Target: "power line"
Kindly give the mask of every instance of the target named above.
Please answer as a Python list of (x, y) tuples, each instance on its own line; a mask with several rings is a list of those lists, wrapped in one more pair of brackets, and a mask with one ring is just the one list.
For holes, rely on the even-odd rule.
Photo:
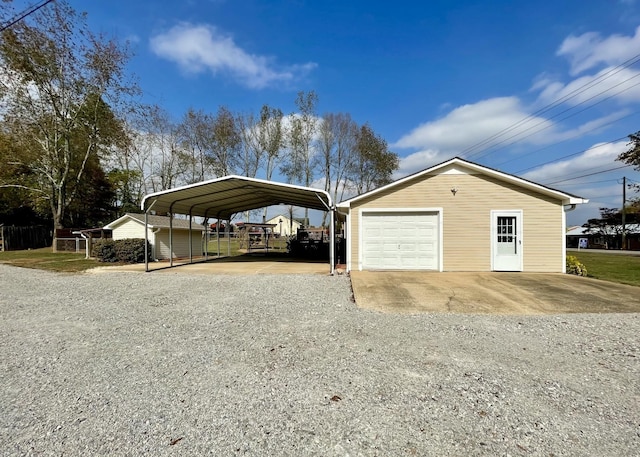
[(544, 185), (551, 185), (560, 183), (573, 180), (578, 179), (585, 177), (596, 175), (624, 168), (631, 166), (632, 165), (625, 165), (617, 167), (586, 174), (557, 181), (547, 183)]
[(601, 143), (594, 147), (592, 147), (573, 153), (565, 155), (549, 161), (545, 162), (523, 169), (516, 172), (516, 174), (519, 174), (529, 170), (553, 163), (558, 162), (564, 159), (578, 155), (591, 150), (623, 140), (627, 138), (627, 135), (607, 142)]
[(21, 13), (20, 13), (4, 25), (0, 26), (0, 33), (4, 31), (26, 17), (55, 0), (44, 0), (39, 3), (28, 8)]
[(542, 114), (563, 103), (573, 98), (616, 74), (640, 61), (640, 55), (639, 53), (591, 81), (577, 88), (531, 114), (523, 118), (519, 121), (479, 142), (464, 149), (459, 155), (462, 156), (476, 149), (509, 132), (538, 115)]
[[(550, 148), (572, 140), (584, 135), (585, 134), (580, 132), (570, 137), (565, 139), (548, 145), (541, 148), (536, 149), (525, 154), (521, 154), (503, 162), (499, 162), (496, 166), (500, 166), (513, 161), (518, 160), (538, 152), (543, 151)], [(602, 124), (597, 127), (599, 129), (635, 115), (640, 114), (640, 111), (636, 111), (621, 117), (617, 118), (612, 121)], [(576, 153), (572, 154), (562, 157), (558, 158), (557, 160), (584, 152), (586, 150)], [(616, 140), (612, 140), (612, 142), (619, 141), (628, 137), (628, 134), (626, 136)], [(609, 143), (603, 143), (608, 145)]]
[[(581, 105), (616, 87), (617, 87), (635, 78), (640, 77), (640, 73), (598, 93), (587, 99), (548, 118), (543, 120), (524, 130), (500, 141), (486, 150), (476, 152), (468, 157), (472, 157), (484, 152), (483, 156), (493, 153), (515, 143), (552, 127), (551, 124), (537, 130), (525, 136), (523, 136), (508, 144), (501, 148), (492, 151), (491, 149), (532, 129), (542, 124), (548, 123), (552, 119), (560, 115), (572, 110)], [(640, 82), (635, 84), (606, 97), (576, 112), (570, 114), (560, 119), (561, 121), (577, 115), (626, 91), (636, 86), (640, 85)]]
[(565, 185), (567, 186), (565, 187), (570, 187), (575, 186), (589, 184), (597, 184), (611, 182), (616, 182), (620, 180), (616, 179), (607, 179), (609, 180), (590, 181), (582, 183)]

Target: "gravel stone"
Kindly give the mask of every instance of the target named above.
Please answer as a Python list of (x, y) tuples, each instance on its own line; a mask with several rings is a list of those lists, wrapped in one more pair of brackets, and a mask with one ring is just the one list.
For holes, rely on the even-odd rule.
[(501, 316), (457, 314), (386, 314), (358, 309), (352, 300), (349, 277), (313, 275), (204, 275), (136, 273), (59, 274), (0, 265), (0, 436), (3, 455), (134, 455), (437, 456), (636, 456), (640, 447), (640, 314), (582, 314), (538, 316)]

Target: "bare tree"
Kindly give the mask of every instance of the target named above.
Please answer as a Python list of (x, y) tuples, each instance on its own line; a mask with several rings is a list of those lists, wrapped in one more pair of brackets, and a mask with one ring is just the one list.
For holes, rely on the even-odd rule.
[(265, 175), (267, 180), (271, 180), (273, 172), (277, 166), (284, 140), (283, 118), (283, 114), (281, 110), (276, 108), (272, 108), (267, 105), (263, 105), (260, 112), (259, 135), (259, 143), (265, 157)]
[[(313, 160), (313, 144), (317, 119), (315, 113), (318, 98), (315, 92), (311, 91), (307, 93), (299, 91), (295, 102), (299, 112), (291, 115), (291, 123), (288, 134), (288, 141), (289, 151), (288, 160), (282, 165), (281, 169), (290, 182), (298, 182), (308, 187), (314, 179)], [(305, 208), (305, 219), (308, 219), (308, 208)]]
[(184, 160), (185, 154), (181, 153), (181, 147), (179, 127), (171, 118), (167, 112), (158, 106), (151, 106), (141, 122), (141, 132), (139, 148), (141, 153), (139, 157), (143, 160), (142, 169), (145, 176), (145, 192), (156, 192), (169, 189), (183, 183), (183, 178), (185, 167)]
[(178, 127), (178, 132), (182, 148), (181, 153), (183, 157), (181, 161), (186, 167), (184, 177), (186, 183), (193, 183), (205, 180), (211, 173), (211, 168), (207, 158), (207, 154), (211, 154), (211, 131), (213, 127), (213, 120), (211, 116), (200, 110), (196, 111), (192, 108), (189, 108)]
[(259, 119), (252, 112), (237, 116), (238, 128), (241, 138), (241, 151), (239, 159), (239, 164), (241, 175), (249, 177), (255, 178), (263, 160), (263, 150), (260, 143), (260, 133), (259, 129), (260, 123)]
[(216, 177), (224, 176), (232, 173), (238, 166), (240, 151), (242, 140), (236, 117), (228, 108), (221, 106), (213, 119), (212, 127), (211, 148), (208, 154), (208, 159)]

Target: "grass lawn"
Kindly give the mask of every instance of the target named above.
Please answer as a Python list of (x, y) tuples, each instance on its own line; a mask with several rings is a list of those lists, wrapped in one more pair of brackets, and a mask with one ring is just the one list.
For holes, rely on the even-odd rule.
[(0, 263), (5, 263), (15, 266), (38, 269), (62, 272), (75, 272), (84, 271), (101, 265), (94, 259), (85, 259), (85, 253), (74, 253), (64, 252), (54, 253), (51, 247), (37, 249), (0, 252)]
[(584, 251), (574, 252), (567, 253), (576, 257), (580, 262), (584, 264), (587, 270), (588, 276), (599, 279), (633, 285), (640, 286), (640, 256), (632, 256), (621, 254), (612, 254)]
[[(94, 259), (85, 259), (85, 253), (80, 253), (60, 252), (54, 253), (51, 247), (37, 249), (0, 252), (0, 263), (10, 264), (14, 266), (61, 272), (79, 272), (105, 265), (119, 265), (110, 263), (109, 264), (101, 263)], [(270, 240), (270, 252), (286, 252), (286, 238)], [(240, 241), (234, 238), (230, 240), (231, 242), (231, 256), (239, 256), (245, 254), (246, 249), (240, 249)], [(225, 257), (228, 252), (228, 239), (220, 238), (220, 254)], [(210, 255), (216, 255), (218, 247), (217, 241), (215, 239), (209, 242), (208, 251)]]
[[(237, 256), (247, 253), (246, 245), (241, 246), (241, 241), (236, 238), (226, 239), (228, 238), (220, 238), (220, 256), (227, 256), (229, 252), (229, 240), (231, 244), (230, 249), (230, 256)], [(269, 252), (280, 252), (284, 253), (287, 252), (286, 239), (285, 237), (271, 239), (269, 242)], [(209, 255), (216, 255), (218, 251), (218, 241), (214, 238), (208, 242), (208, 251)], [(253, 251), (264, 252), (264, 245), (254, 247)]]

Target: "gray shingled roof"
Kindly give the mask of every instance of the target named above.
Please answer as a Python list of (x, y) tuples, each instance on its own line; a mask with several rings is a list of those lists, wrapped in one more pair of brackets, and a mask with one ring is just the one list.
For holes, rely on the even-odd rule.
[[(169, 216), (148, 215), (148, 223), (151, 228), (169, 228)], [(173, 218), (173, 229), (189, 229), (189, 220)], [(126, 213), (126, 216), (135, 219), (144, 224), (146, 215), (137, 213)], [(192, 230), (204, 230), (203, 225), (192, 222)]]

